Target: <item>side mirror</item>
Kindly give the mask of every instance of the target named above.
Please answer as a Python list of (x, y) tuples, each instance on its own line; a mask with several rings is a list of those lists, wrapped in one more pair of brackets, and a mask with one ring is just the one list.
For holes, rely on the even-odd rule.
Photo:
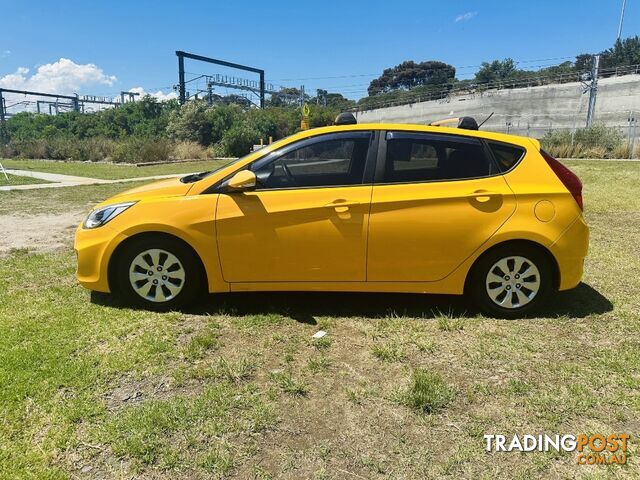
[(227, 181), (227, 185), (228, 190), (235, 191), (249, 190), (255, 188), (256, 184), (256, 174), (249, 170), (243, 170), (238, 172), (231, 178)]

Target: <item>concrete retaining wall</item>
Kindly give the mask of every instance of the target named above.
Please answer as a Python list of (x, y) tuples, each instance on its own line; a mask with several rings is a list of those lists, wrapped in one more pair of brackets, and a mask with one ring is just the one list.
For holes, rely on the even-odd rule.
[[(585, 127), (589, 93), (583, 93), (585, 86), (579, 82), (523, 88), (486, 91), (481, 93), (460, 95), (444, 99), (357, 112), (356, 116), (359, 123), (374, 122), (390, 122), (426, 124), (439, 119), (462, 116), (472, 116), (480, 122), (492, 112), (496, 112), (482, 129), (536, 137), (541, 137), (551, 129)], [(627, 136), (629, 129), (629, 119), (631, 112), (635, 112), (636, 118), (640, 118), (640, 75), (633, 74), (624, 76), (600, 79), (596, 105), (595, 122), (603, 122), (609, 126), (619, 126)], [(640, 136), (640, 127), (636, 132), (636, 136)]]

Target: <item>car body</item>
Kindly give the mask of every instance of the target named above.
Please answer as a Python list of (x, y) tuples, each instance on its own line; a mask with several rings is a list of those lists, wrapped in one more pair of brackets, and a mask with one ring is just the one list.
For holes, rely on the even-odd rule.
[[(166, 180), (126, 191), (98, 205), (76, 232), (77, 278), (84, 287), (101, 292), (119, 291), (130, 300), (155, 308), (171, 308), (193, 299), (192, 293), (202, 288), (211, 293), (241, 291), (328, 291), (472, 294), (484, 312), (499, 316), (518, 316), (539, 305), (551, 291), (571, 289), (580, 282), (588, 246), (588, 229), (582, 216), (581, 183), (568, 169), (542, 151), (538, 140), (498, 133), (433, 126), (398, 124), (361, 124), (324, 127), (300, 132), (254, 152), (214, 172)], [(533, 266), (538, 277), (535, 292), (499, 270), (498, 261), (514, 270)], [(177, 257), (181, 278), (172, 279), (154, 268)]]

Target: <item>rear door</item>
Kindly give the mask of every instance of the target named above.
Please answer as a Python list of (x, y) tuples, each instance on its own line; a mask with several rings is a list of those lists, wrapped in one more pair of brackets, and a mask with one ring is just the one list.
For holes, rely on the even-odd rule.
[(515, 198), (481, 140), (466, 136), (405, 132), (386, 132), (380, 145), (371, 205), (368, 248), (368, 281), (437, 281), (448, 275), (496, 232), (515, 210)]

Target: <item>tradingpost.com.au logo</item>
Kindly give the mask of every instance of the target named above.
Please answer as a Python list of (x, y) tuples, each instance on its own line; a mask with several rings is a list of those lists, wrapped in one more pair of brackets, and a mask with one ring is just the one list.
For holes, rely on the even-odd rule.
[(532, 452), (536, 451), (545, 452), (551, 451), (564, 452), (578, 452), (576, 463), (582, 465), (599, 465), (626, 464), (627, 458), (629, 434), (624, 433), (604, 435), (597, 433), (590, 435), (581, 434), (577, 435), (549, 435), (545, 434), (533, 435), (528, 434), (508, 436), (496, 434), (485, 434), (484, 437), (486, 450), (498, 452)]

